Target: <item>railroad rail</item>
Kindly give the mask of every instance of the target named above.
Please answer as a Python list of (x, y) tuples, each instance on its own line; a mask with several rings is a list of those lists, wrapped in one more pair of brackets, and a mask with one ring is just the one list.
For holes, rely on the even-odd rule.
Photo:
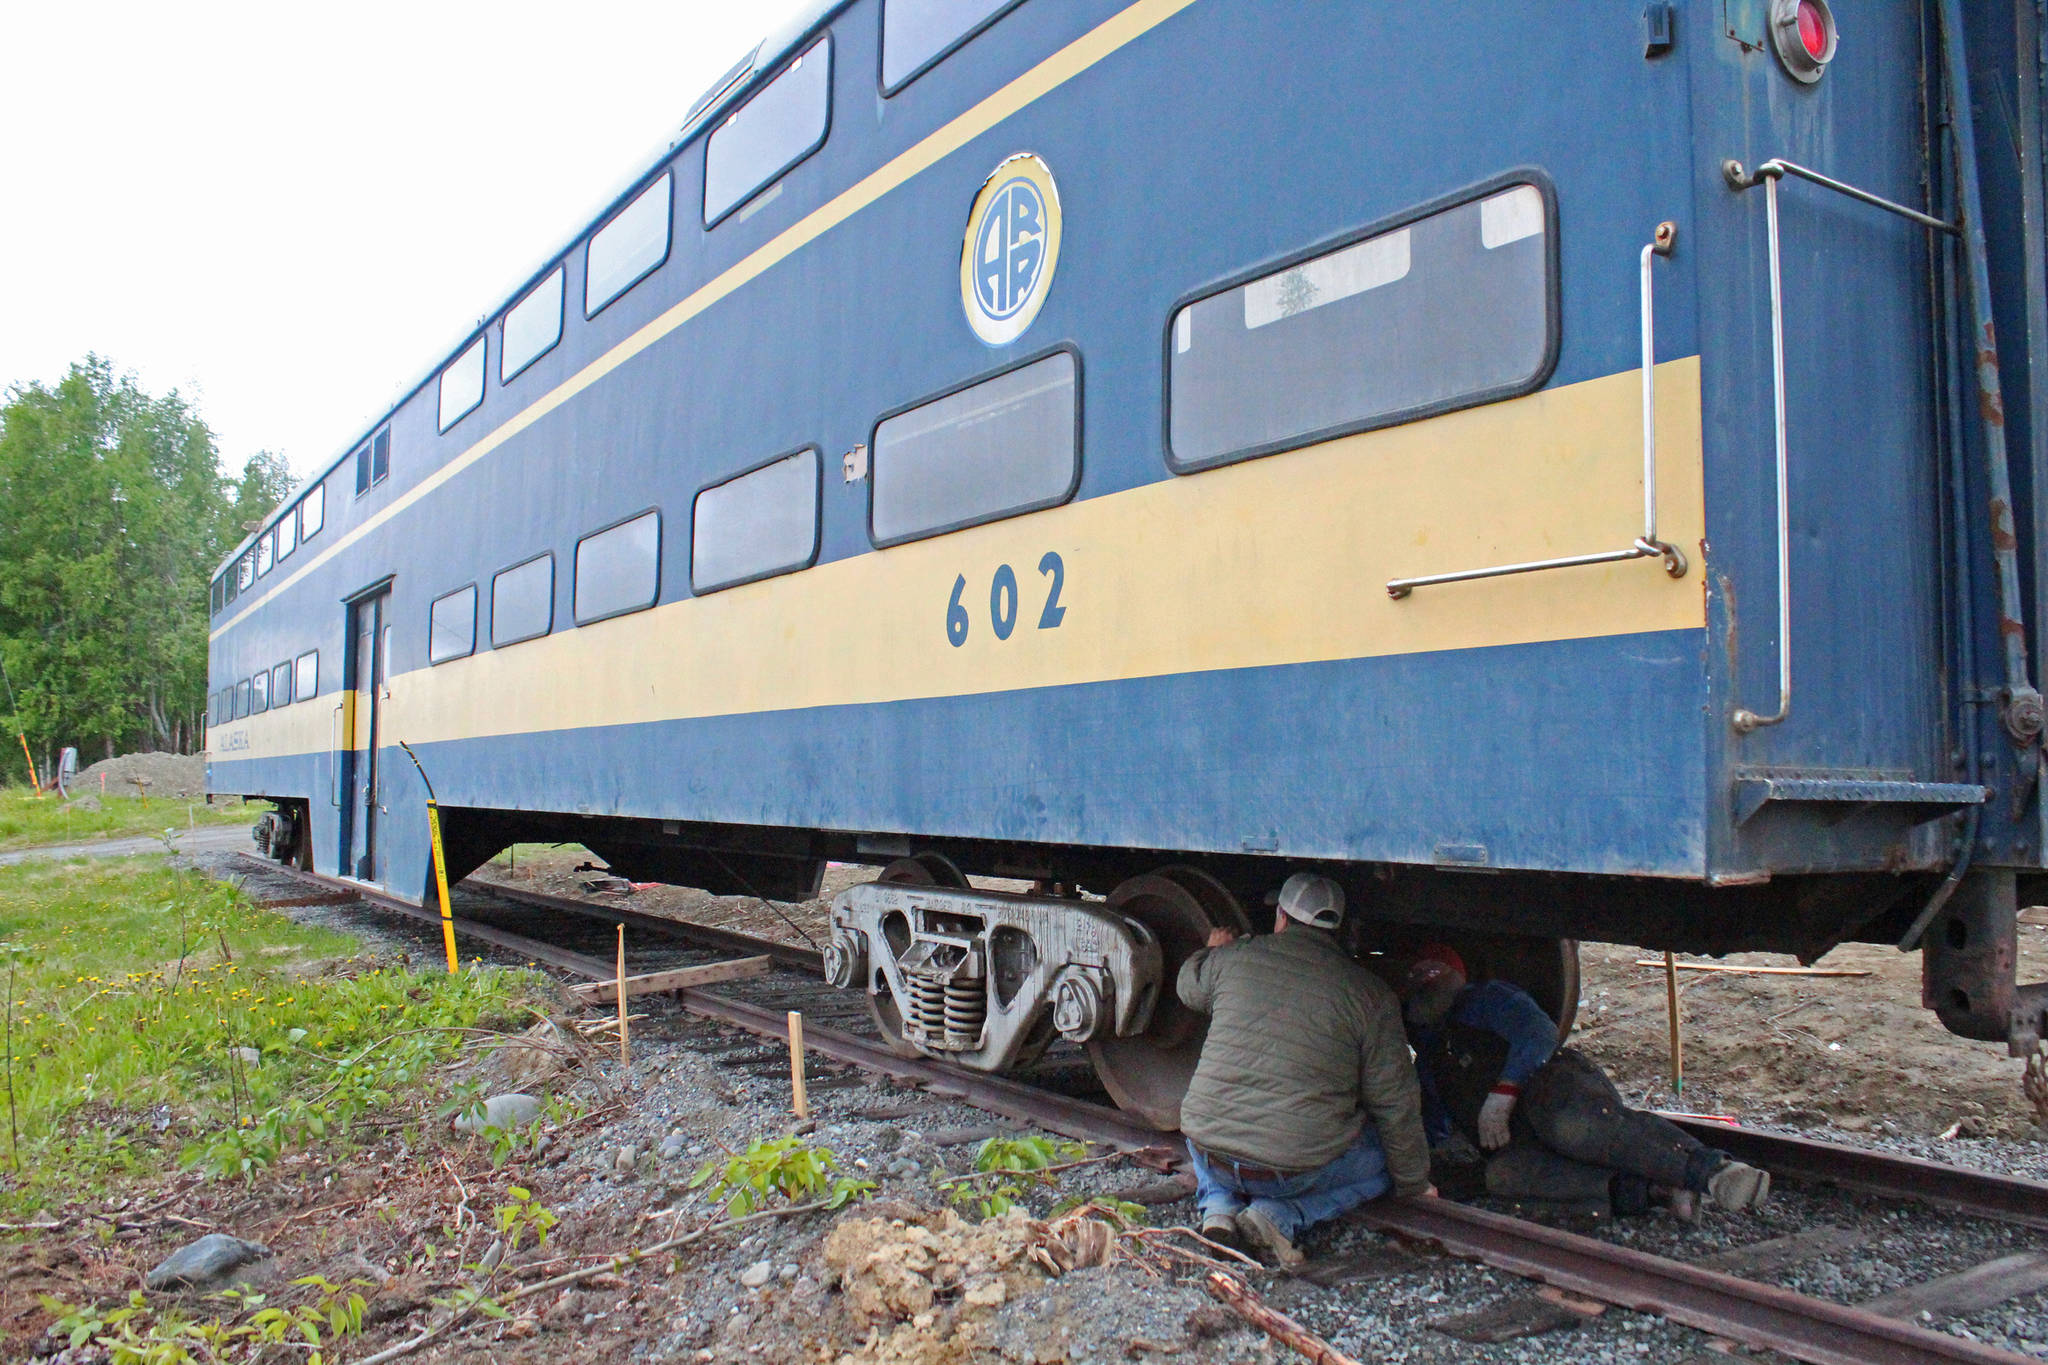
[[(1447, 1252), (1607, 1304), (1665, 1317), (1727, 1341), (1822, 1365), (1938, 1365), (1942, 1362), (2017, 1362), (2028, 1358), (1898, 1319), (1443, 1199), (1387, 1199), (1361, 1209), (1358, 1220), (1382, 1234), (1441, 1245)], [(1676, 1120), (1705, 1140), (1783, 1177), (1826, 1184), (2037, 1228), (2048, 1228), (2048, 1183), (1687, 1118)], [(1066, 1136), (1132, 1149), (1182, 1147), (1178, 1134), (1160, 1131), (1107, 1106), (927, 1058), (899, 1056), (875, 1040), (831, 1028), (806, 1025), (805, 1048), (819, 1055)], [(817, 976), (819, 955), (790, 945), (620, 907), (472, 881), (464, 889), (507, 902), (612, 923), (715, 950), (772, 956), (782, 969)], [(458, 916), (457, 932), (595, 982), (615, 979), (617, 963)], [(788, 1039), (787, 1014), (706, 988), (674, 991), (685, 1010), (770, 1039)], [(370, 888), (238, 854), (261, 872), (283, 875), (317, 891), (311, 903), (335, 903), (343, 892), (412, 919), (439, 925), (439, 914)], [(274, 904), (309, 904), (306, 896), (287, 896)]]

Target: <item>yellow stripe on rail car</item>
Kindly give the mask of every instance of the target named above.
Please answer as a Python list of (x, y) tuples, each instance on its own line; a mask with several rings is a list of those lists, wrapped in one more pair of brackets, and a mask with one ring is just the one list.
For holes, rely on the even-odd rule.
[[(1700, 364), (1694, 356), (1658, 366), (1660, 529), (1695, 561), (1687, 577), (1674, 581), (1651, 559), (1422, 588), (1401, 602), (1387, 597), (1388, 579), (1623, 548), (1641, 529), (1640, 371), (1627, 372), (1101, 497), (849, 558), (394, 677), (382, 732), (414, 743), (836, 705), (876, 703), (1168, 675), (1705, 627)], [(302, 752), (308, 727), (272, 715), (247, 721), (252, 756)], [(999, 640), (991, 624), (991, 584), (1000, 565), (1010, 565), (1019, 589), (1011, 635)], [(1038, 569), (1048, 551), (1060, 557), (1060, 624), (1041, 629), (1049, 581)], [(946, 633), (948, 605), (959, 577), (968, 638), (956, 648)]]
[(471, 445), (271, 587), (269, 592), (211, 631), (209, 641), (216, 640), (261, 607), (406, 510), (649, 347), (813, 241), (973, 140), (1191, 5), (1195, 0), (1140, 0), (1042, 62), (811, 213), (650, 321), (596, 360)]

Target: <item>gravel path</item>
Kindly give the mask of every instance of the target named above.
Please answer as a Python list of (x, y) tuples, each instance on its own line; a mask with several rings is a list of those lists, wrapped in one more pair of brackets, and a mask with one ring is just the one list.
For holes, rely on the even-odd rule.
[[(166, 852), (163, 839), (156, 836), (136, 836), (81, 843), (43, 846), (0, 854), (0, 867), (36, 860), (87, 858), (117, 858)], [(239, 825), (171, 831), (171, 840), (175, 853), (196, 859), (200, 855), (224, 854), (253, 849), (248, 827)]]

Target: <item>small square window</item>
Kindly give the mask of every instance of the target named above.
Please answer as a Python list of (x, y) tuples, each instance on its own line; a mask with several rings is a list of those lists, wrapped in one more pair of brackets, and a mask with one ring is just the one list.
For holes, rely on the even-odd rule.
[(430, 665), (468, 656), (474, 652), (475, 638), (477, 588), (472, 584), (435, 600), (431, 605), (429, 653)]
[(309, 651), (297, 657), (294, 666), (294, 681), (293, 694), (295, 699), (301, 701), (311, 700), (318, 694), (318, 651)]
[[(484, 392), (486, 337), (480, 336), (441, 371), (438, 398), (439, 430), (445, 432), (481, 403)], [(388, 443), (381, 449), (388, 468)]]
[(292, 696), (293, 671), (290, 662), (277, 664), (271, 671), (271, 704), (273, 708), (280, 707), (290, 703)]
[(573, 614), (579, 625), (653, 606), (658, 594), (660, 542), (660, 519), (658, 511), (650, 511), (579, 540), (575, 553), (573, 596)]

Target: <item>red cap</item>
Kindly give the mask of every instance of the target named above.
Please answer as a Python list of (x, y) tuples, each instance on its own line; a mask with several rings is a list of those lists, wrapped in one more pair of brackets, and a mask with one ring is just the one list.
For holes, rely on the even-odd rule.
[(1433, 981), (1450, 969), (1462, 976), (1468, 976), (1465, 964), (1460, 954), (1447, 944), (1432, 943), (1419, 950), (1409, 969), (1410, 982), (1419, 985)]

